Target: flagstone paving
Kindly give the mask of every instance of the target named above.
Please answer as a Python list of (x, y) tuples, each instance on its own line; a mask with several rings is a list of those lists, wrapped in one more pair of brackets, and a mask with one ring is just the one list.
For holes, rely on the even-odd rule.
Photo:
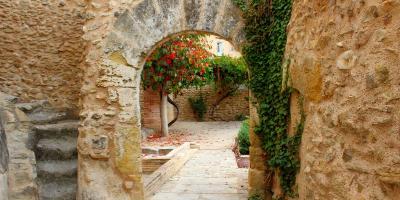
[(200, 146), (200, 150), (195, 153), (193, 157), (189, 160), (179, 172), (160, 188), (158, 192), (150, 200), (247, 200), (247, 169), (241, 169), (237, 167), (235, 156), (231, 149), (235, 137), (240, 126), (240, 122), (180, 122), (171, 129), (181, 129), (193, 133), (191, 137), (193, 142), (197, 142)]

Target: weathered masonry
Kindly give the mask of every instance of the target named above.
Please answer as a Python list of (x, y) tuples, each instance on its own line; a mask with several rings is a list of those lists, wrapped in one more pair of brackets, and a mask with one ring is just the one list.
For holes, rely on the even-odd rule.
[(205, 32), (222, 36), (239, 48), (244, 40), (243, 23), (239, 9), (229, 0), (215, 1), (150, 0), (142, 1), (126, 1), (120, 3), (116, 1), (99, 1), (88, 6), (87, 14), (93, 16), (84, 26), (84, 37), (88, 44), (83, 85), (81, 90), (83, 108), (81, 112), (82, 122), (78, 139), (79, 161), (79, 199), (143, 199), (143, 187), (141, 173), (140, 126), (140, 108), (139, 104), (140, 78), (142, 66), (146, 57), (156, 45), (170, 36), (184, 32)]
[[(244, 24), (240, 10), (229, 0), (14, 0), (0, 0), (0, 91), (18, 97), (21, 102), (46, 99), (61, 112), (69, 110), (75, 120), (80, 113), (80, 122), (77, 149), (73, 146), (65, 159), (57, 162), (74, 163), (78, 154), (78, 180), (70, 181), (78, 184), (78, 199), (85, 200), (115, 199), (122, 200), (143, 200), (143, 192), (140, 146), (140, 132), (141, 128), (139, 98), (141, 69), (146, 56), (161, 42), (173, 35), (188, 32), (205, 32), (221, 36), (234, 44), (238, 50), (245, 43)], [(299, 120), (299, 98), (304, 97), (304, 111), (307, 116), (300, 151), (301, 165), (297, 180), (299, 199), (368, 199), (396, 200), (400, 198), (400, 72), (400, 30), (400, 0), (357, 0), (349, 1), (327, 0), (293, 0), (292, 18), (287, 30), (286, 59), (291, 61), (288, 67), (289, 83), (297, 92), (292, 96), (291, 107), (290, 132)], [(3, 126), (7, 140), (1, 138), (2, 150), (6, 140), (10, 159), (0, 159), (0, 194), (8, 193), (11, 199), (36, 199), (40, 187), (36, 181), (41, 174), (36, 174), (37, 163), (49, 161), (35, 158), (35, 152), (29, 149), (31, 125), (25, 114), (15, 108), (15, 98), (1, 93), (0, 108)], [(270, 182), (265, 176), (265, 156), (258, 137), (252, 133), (251, 166), (249, 173), (250, 193), (279, 193), (277, 180)], [(71, 126), (70, 137), (76, 137), (76, 120)], [(257, 120), (257, 113), (253, 108), (251, 123), (253, 127)], [(76, 173), (76, 164), (67, 170)], [(17, 182), (15, 177), (24, 177), (23, 181)], [(56, 138), (41, 138), (48, 141)], [(1, 151), (2, 158), (8, 155)]]

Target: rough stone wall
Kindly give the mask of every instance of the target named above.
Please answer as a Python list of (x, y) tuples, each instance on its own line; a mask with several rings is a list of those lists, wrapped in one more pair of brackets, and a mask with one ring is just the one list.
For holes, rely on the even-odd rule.
[[(301, 166), (298, 182), (300, 199), (370, 199), (391, 200), (400, 199), (400, 111), (400, 56), (400, 0), (358, 0), (354, 1), (320, 0), (303, 1), (295, 0), (290, 24), (288, 28), (288, 37), (286, 57), (291, 60), (290, 69), (291, 84), (305, 99), (304, 104), (306, 120), (301, 149)], [(292, 104), (292, 108), (299, 105)]]
[(243, 24), (239, 11), (230, 0), (217, 1), (213, 0), (135, 0), (100, 0), (88, 2), (87, 14), (94, 17), (86, 22), (84, 28), (84, 37), (88, 42), (84, 78), (85, 82), (82, 87), (82, 101), (83, 109), (81, 113), (82, 121), (78, 140), (79, 162), (79, 178), (78, 199), (132, 199), (139, 200), (144, 198), (143, 192), (140, 140), (140, 74), (146, 56), (156, 44), (169, 36), (186, 31), (203, 31), (218, 34), (229, 40), (237, 47), (244, 41), (244, 35), (242, 30)]
[(37, 175), (36, 172), (36, 161), (34, 153), (32, 150), (33, 137), (31, 129), (30, 119), (22, 111), (15, 107), (16, 97), (4, 94), (5, 93), (0, 92), (0, 113), (7, 139), (7, 145), (9, 153), (8, 174), (8, 198), (14, 200), (38, 199), (38, 190), (36, 182)]
[(83, 58), (84, 44), (81, 37), (83, 34), (82, 28), (85, 17), (84, 13), (85, 5), (83, 0), (0, 0), (0, 91), (20, 97), (20, 100), (25, 101), (37, 99), (48, 99), (54, 106), (66, 108), (78, 108), (79, 94), (81, 86), (82, 72), (79, 66)]
[(180, 109), (180, 113), (179, 118), (180, 121), (198, 121), (197, 116), (194, 114), (189, 101), (188, 98), (193, 97), (198, 97), (202, 95), (206, 100), (207, 110), (204, 121), (235, 121), (239, 115), (249, 116), (249, 103), (248, 99), (249, 95), (248, 89), (240, 88), (236, 94), (223, 100), (215, 110), (212, 117), (210, 112), (213, 104), (219, 97), (218, 93), (210, 86), (208, 86), (200, 89), (187, 89), (182, 91), (182, 95), (178, 95), (174, 100), (178, 105)]

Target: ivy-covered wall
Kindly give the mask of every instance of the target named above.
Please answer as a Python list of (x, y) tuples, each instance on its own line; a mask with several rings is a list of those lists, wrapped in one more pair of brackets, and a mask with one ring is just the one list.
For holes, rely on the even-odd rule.
[(262, 139), (268, 162), (269, 170), (273, 170), (273, 179), (266, 175), (265, 180), (272, 182), (267, 189), (272, 191), (275, 199), (286, 199), (292, 195), (295, 199), (400, 199), (399, 162), (400, 140), (398, 136), (400, 115), (395, 108), (400, 107), (399, 94), (399, 36), (400, 4), (396, 1), (318, 1), (284, 0), (251, 0), (247, 1), (237, 1), (245, 14), (248, 45), (244, 49), (244, 54), (250, 67), (251, 75), (251, 89), (257, 100), (255, 101), (260, 123), (255, 130)]
[(286, 28), (289, 22), (291, 16), (292, 0), (275, 0), (271, 1), (263, 0), (256, 0), (244, 1), (236, 0), (237, 5), (243, 10), (246, 22), (245, 26), (246, 38), (248, 43), (243, 49), (243, 53), (249, 67), (250, 75), (250, 87), (254, 96), (259, 120), (257, 125), (254, 130), (262, 140), (262, 144), (267, 156), (267, 162), (270, 172), (269, 177), (265, 177), (266, 181), (275, 181), (267, 190), (273, 190), (274, 197), (279, 198), (296, 195), (296, 189), (294, 186), (296, 182), (296, 177), (300, 164), (298, 157), (298, 151), (304, 124), (303, 124), (305, 116), (303, 114), (296, 127), (293, 135), (289, 135), (288, 129), (288, 125), (290, 110), (290, 97), (292, 89), (286, 87), (287, 79), (285, 79), (287, 71), (283, 69), (288, 63), (284, 61), (284, 57), (286, 42)]

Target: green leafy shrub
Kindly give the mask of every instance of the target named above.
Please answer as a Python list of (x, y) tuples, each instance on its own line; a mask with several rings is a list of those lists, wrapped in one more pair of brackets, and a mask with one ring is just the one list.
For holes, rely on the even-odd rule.
[(190, 103), (191, 107), (193, 111), (196, 115), (198, 117), (199, 121), (203, 121), (204, 119), (205, 114), (207, 111), (207, 106), (206, 99), (202, 96), (204, 95), (201, 95), (197, 97), (191, 97), (188, 99)]
[(243, 121), (242, 125), (239, 131), (238, 136), (239, 150), (240, 154), (244, 155), (248, 155), (249, 153), (250, 142), (249, 133), (249, 121), (248, 119), (244, 121)]
[(237, 88), (242, 85), (247, 83), (248, 75), (247, 66), (243, 57), (237, 58), (226, 56), (218, 56), (220, 57), (215, 57), (210, 60), (211, 67), (213, 67), (215, 84), (217, 89), (224, 90), (229, 90), (233, 88)]
[(235, 116), (235, 120), (239, 121), (243, 121), (247, 119), (249, 117), (245, 115), (246, 114), (241, 113)]
[(261, 196), (257, 195), (253, 195), (249, 197), (248, 200), (262, 200)]

